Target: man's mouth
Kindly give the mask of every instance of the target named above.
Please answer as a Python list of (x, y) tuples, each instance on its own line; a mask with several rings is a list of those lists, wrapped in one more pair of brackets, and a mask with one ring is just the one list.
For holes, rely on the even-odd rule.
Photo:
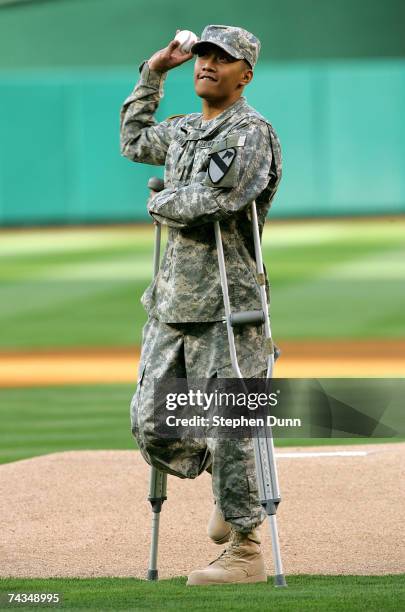
[(218, 80), (213, 77), (208, 75), (201, 75), (200, 77), (199, 75), (199, 80), (207, 80), (216, 82)]

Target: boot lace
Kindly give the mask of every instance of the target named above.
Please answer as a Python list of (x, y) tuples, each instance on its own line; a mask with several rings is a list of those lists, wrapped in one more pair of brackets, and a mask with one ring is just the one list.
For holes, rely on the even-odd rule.
[(239, 548), (240, 544), (239, 542), (232, 542), (232, 543), (229, 547), (224, 549), (220, 555), (215, 559), (208, 564), (211, 565), (222, 559), (223, 560), (228, 558), (231, 557), (233, 552), (237, 552), (234, 550)]

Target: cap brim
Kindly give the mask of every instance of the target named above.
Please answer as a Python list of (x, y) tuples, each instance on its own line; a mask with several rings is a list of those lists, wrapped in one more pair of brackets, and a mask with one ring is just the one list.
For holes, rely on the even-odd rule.
[(236, 59), (243, 59), (245, 58), (232, 47), (223, 43), (219, 43), (216, 41), (206, 40), (202, 40), (197, 42), (191, 47), (190, 51), (194, 54), (198, 53), (198, 50), (202, 48), (206, 44), (210, 44), (218, 47), (225, 51), (230, 55)]

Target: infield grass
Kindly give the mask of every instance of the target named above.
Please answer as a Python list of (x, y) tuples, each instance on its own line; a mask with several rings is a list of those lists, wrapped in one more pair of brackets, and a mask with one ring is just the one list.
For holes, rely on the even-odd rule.
[[(146, 225), (112, 228), (6, 231), (0, 234), (0, 350), (16, 349), (21, 350), (41, 348), (131, 346), (140, 344), (142, 327), (147, 317), (139, 300), (152, 275), (153, 228)], [(404, 337), (405, 290), (405, 218), (290, 222), (268, 221), (263, 238), (263, 251), (272, 289), (271, 312), (274, 339), (397, 338)]]
[(148, 610), (159, 611), (168, 610), (200, 612), (209, 610), (245, 612), (271, 610), (282, 612), (326, 611), (331, 612), (372, 612), (399, 611), (405, 608), (405, 575), (369, 576), (321, 576), (301, 575), (288, 577), (288, 588), (274, 588), (270, 576), (267, 584), (237, 585), (198, 587), (185, 587), (185, 577), (151, 583), (137, 579), (106, 578), (102, 579), (1, 579), (0, 583), (2, 610), (11, 609), (5, 603), (8, 593), (60, 593), (62, 601), (59, 605), (37, 607), (18, 604), (12, 606), (27, 609), (47, 609), (54, 608), (68, 610), (90, 609), (95, 610)]
[[(55, 452), (70, 450), (86, 450), (111, 449), (132, 450), (136, 448), (136, 444), (130, 433), (129, 404), (134, 390), (133, 385), (118, 384), (114, 385), (61, 386), (0, 389), (0, 463), (8, 462)], [(308, 446), (389, 442), (401, 440), (401, 438), (310, 438), (296, 439), (275, 437), (275, 446)]]

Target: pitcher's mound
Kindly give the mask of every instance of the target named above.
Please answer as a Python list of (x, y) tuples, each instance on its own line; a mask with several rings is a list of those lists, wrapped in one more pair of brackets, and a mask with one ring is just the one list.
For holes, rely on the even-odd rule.
[[(1, 576), (28, 577), (63, 577), (130, 576), (144, 578), (147, 569), (150, 533), (151, 511), (147, 498), (148, 492), (149, 467), (137, 451), (85, 451), (52, 454), (0, 466)], [(280, 541), (285, 573), (364, 574), (405, 573), (404, 529), (403, 512), (405, 505), (404, 470), (405, 444), (392, 444), (283, 449), (278, 451), (279, 478), (283, 499), (278, 512)], [(195, 480), (168, 479), (168, 500), (163, 504), (159, 552), (159, 576), (163, 578), (188, 574), (191, 570), (202, 567), (219, 555), (223, 547), (212, 544), (206, 536), (206, 527), (212, 506), (211, 476), (205, 473)], [(262, 530), (268, 573), (273, 573), (270, 537), (265, 523)], [(341, 456), (333, 455), (310, 456), (317, 452), (349, 451), (362, 454)]]

